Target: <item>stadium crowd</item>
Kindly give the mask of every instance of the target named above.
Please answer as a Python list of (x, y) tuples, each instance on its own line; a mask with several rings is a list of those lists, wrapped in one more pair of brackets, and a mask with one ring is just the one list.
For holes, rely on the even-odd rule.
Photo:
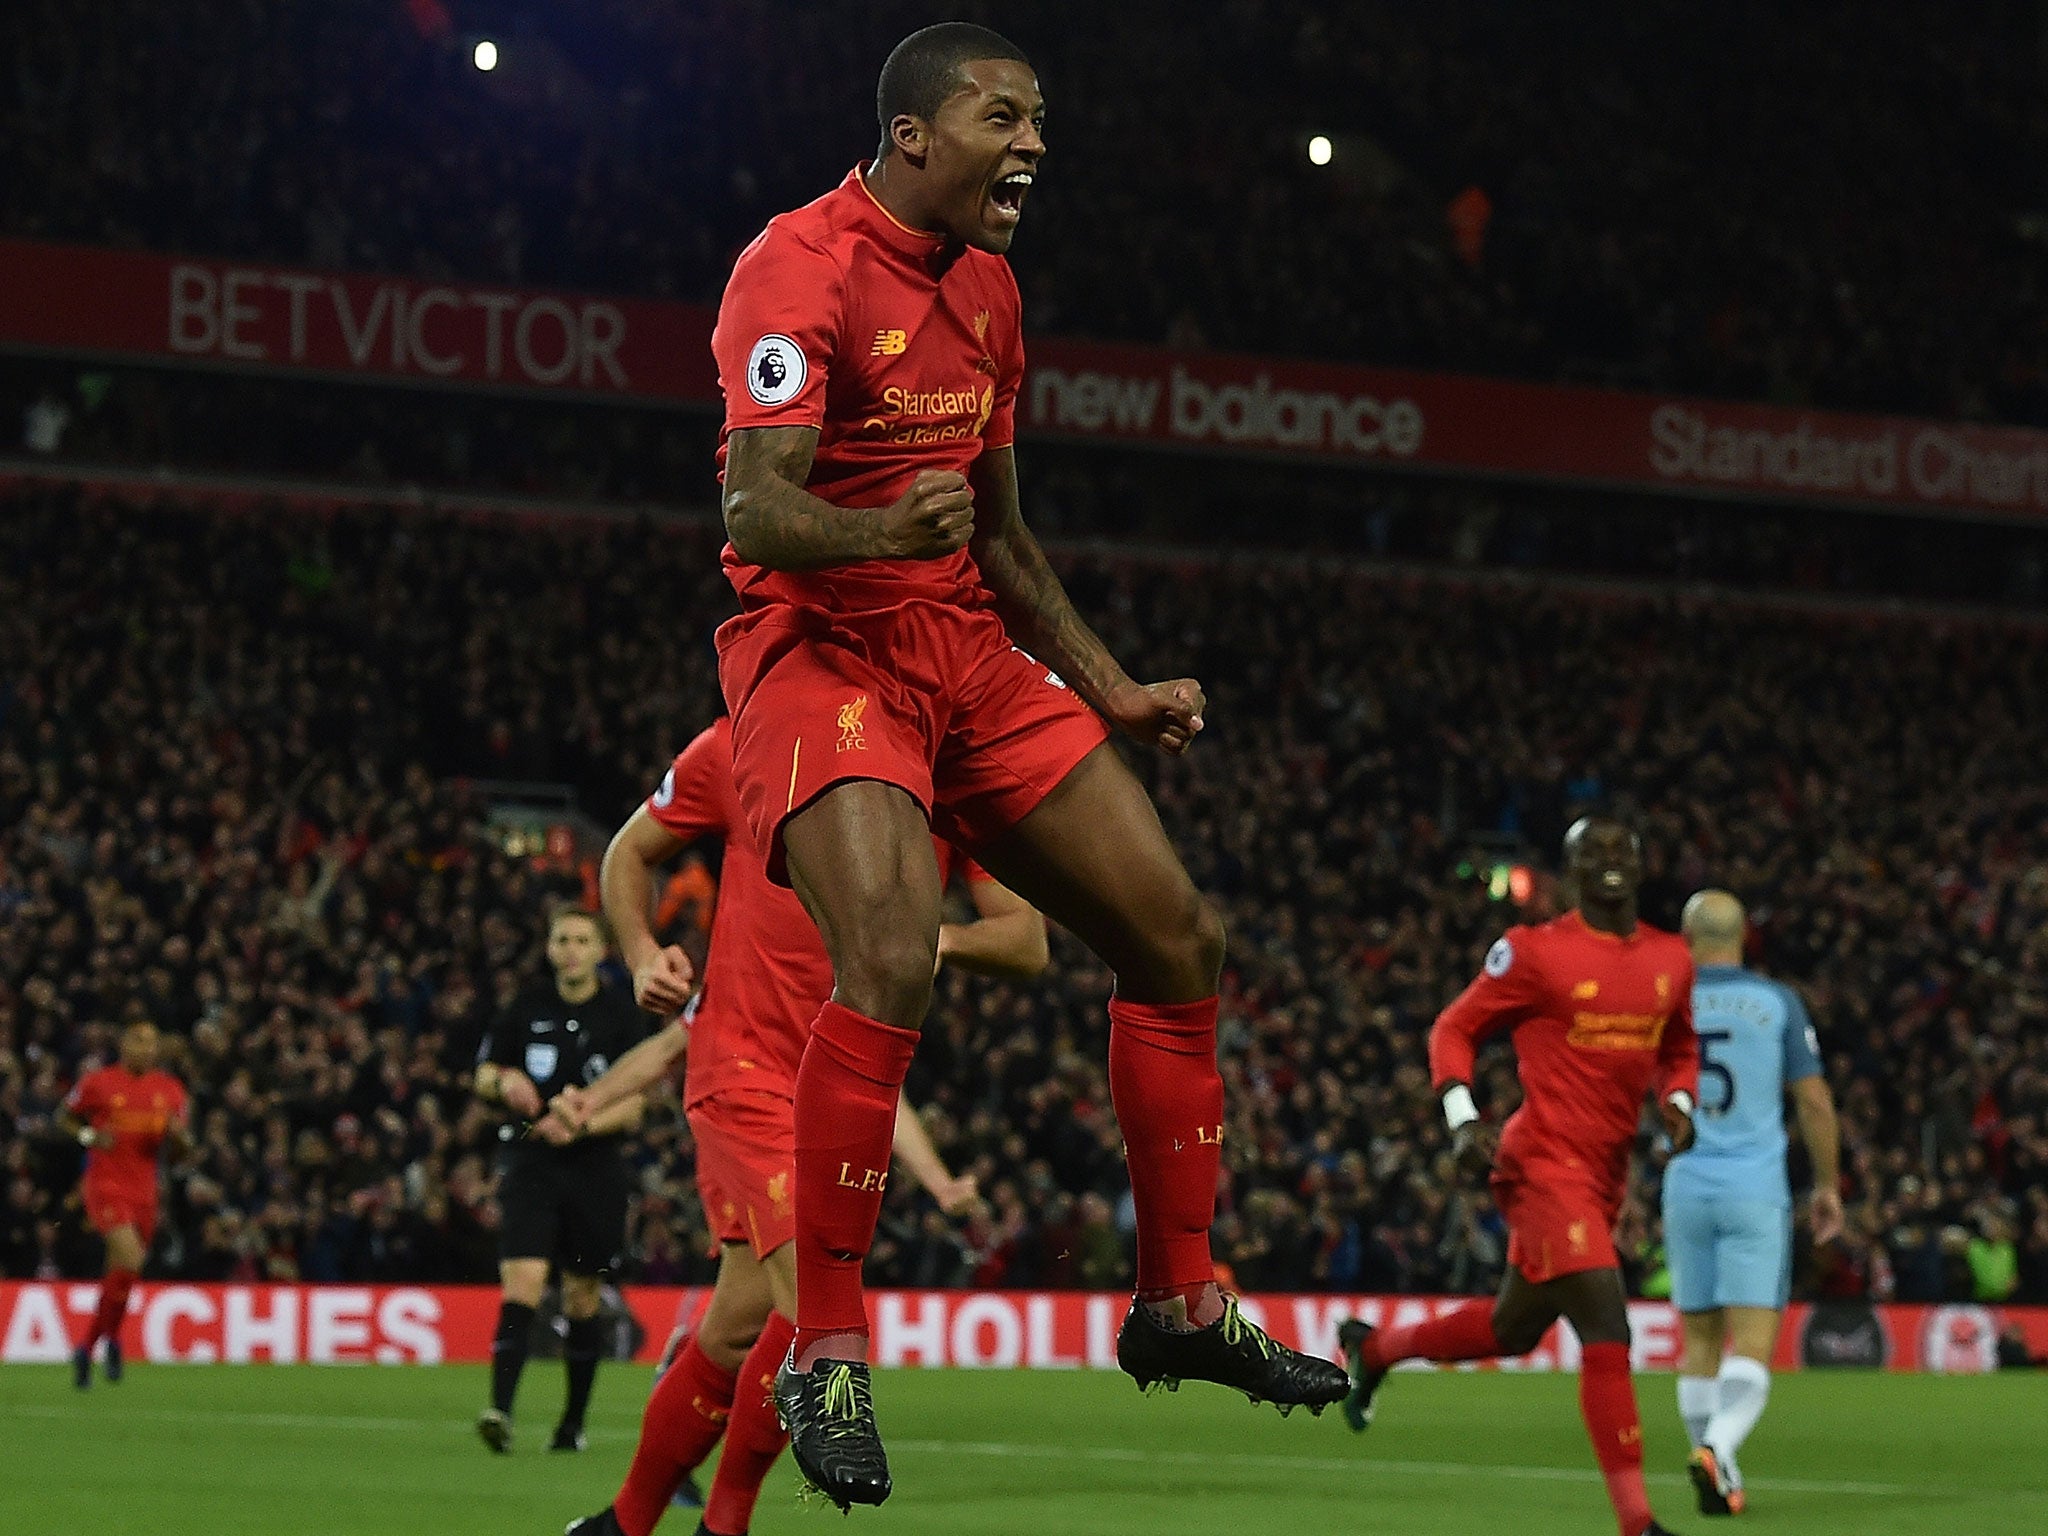
[[(1231, 926), (1222, 1043), (1232, 1116), (1217, 1254), (1246, 1288), (1489, 1290), (1505, 1243), (1497, 1211), (1451, 1171), (1422, 1056), (1424, 1031), (1516, 909), (1494, 895), (1495, 864), (1531, 859), (1530, 915), (1558, 908), (1545, 866), (1575, 808), (1603, 804), (1641, 824), (1649, 861), (1646, 914), (1669, 924), (1689, 890), (1716, 882), (1751, 901), (1757, 962), (1805, 991), (1843, 1111), (1848, 1238), (1800, 1261), (1806, 1294), (2048, 1300), (2048, 727), (2048, 638), (2039, 625), (1821, 613), (1648, 591), (1392, 574), (1357, 562), (1062, 556), (1078, 604), (1138, 674), (1198, 674), (1210, 690), (1209, 730), (1188, 758), (1144, 764), (1170, 830)], [(78, 1153), (51, 1126), (64, 1091), (131, 1017), (157, 1021), (196, 1100), (197, 1152), (174, 1172), (154, 1272), (209, 1278), (486, 1279), (494, 1262), (496, 1120), (466, 1090), (476, 1038), (536, 963), (548, 905), (587, 891), (579, 861), (512, 847), (490, 819), (489, 780), (562, 781), (600, 825), (620, 820), (716, 704), (708, 632), (729, 607), (708, 524), (466, 517), (159, 497), (137, 504), (71, 483), (18, 482), (0, 494), (0, 1275), (86, 1274), (95, 1259), (74, 1195)], [(1129, 1207), (1104, 1075), (1106, 974), (1060, 941), (1047, 979), (1021, 989), (945, 977), (910, 1087), (946, 1157), (981, 1177), (987, 1213), (954, 1226), (907, 1186), (892, 1190), (873, 1270), (892, 1283), (1115, 1287), (1128, 1279)], [(635, 1275), (674, 1282), (709, 1274), (685, 1125), (666, 1112), (636, 1146)], [(1623, 1226), (1633, 1280), (1654, 1292), (1661, 1267), (1650, 1142)], [(1479, 1096), (1497, 1114), (1515, 1100), (1511, 1069), (1493, 1054)]]
[[(1544, 11), (1485, 0), (1311, 6), (1292, 0), (1231, 0), (1192, 21), (1165, 0), (1107, 6), (958, 7), (1015, 35), (1037, 60), (1051, 103), (1052, 157), (1017, 254), (1032, 330), (1976, 417), (2048, 421), (2040, 249), (2048, 224), (2033, 171), (2048, 144), (2038, 15), (2026, 4), (1979, 7), (1966, 27), (1934, 0), (1814, 7), (1607, 0), (1562, 25)], [(199, 8), (20, 0), (0, 16), (13, 85), (0, 108), (10, 173), (0, 184), (0, 233), (469, 280), (552, 284), (707, 301), (766, 217), (825, 191), (868, 146), (873, 80), (888, 47), (932, 13), (906, 0), (846, 8), (593, 0), (571, 8), (488, 0), (289, 0)], [(484, 35), (500, 44), (494, 72), (472, 69), (470, 45)], [(1325, 167), (1303, 153), (1316, 132), (1334, 141)]]

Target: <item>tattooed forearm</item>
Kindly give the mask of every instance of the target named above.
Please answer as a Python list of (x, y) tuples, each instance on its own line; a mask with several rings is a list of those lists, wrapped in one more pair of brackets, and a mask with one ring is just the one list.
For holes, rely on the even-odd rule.
[(742, 561), (774, 570), (809, 570), (885, 556), (876, 508), (838, 508), (773, 475), (749, 487), (727, 490), (723, 504), (725, 523), (734, 551)]
[(775, 570), (808, 570), (884, 556), (879, 508), (840, 508), (804, 491), (819, 434), (815, 428), (766, 428), (734, 432), (729, 439), (722, 511), (732, 548), (742, 561)]
[(1059, 674), (1080, 696), (1099, 709), (1111, 691), (1132, 681), (1098, 636), (1078, 614), (1021, 515), (1008, 449), (988, 456), (995, 461), (975, 476), (977, 534), (971, 547), (985, 584), (996, 599), (996, 607), (1013, 641)]

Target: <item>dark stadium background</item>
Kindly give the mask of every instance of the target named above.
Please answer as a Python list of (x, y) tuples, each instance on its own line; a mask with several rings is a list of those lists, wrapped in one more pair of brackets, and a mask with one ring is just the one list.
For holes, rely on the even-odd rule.
[[(1782, 483), (1692, 487), (1299, 455), (1026, 440), (1025, 497), (1080, 605), (1134, 671), (1200, 675), (1215, 702), (1197, 752), (1144, 770), (1188, 862), (1230, 920), (1222, 1047), (1233, 1115), (1218, 1256), (1252, 1290), (1489, 1291), (1504, 1241), (1489, 1199), (1449, 1178), (1420, 1048), (1425, 1028), (1507, 922), (1554, 910), (1557, 837), (1579, 809), (1609, 807), (1643, 826), (1655, 922), (1708, 881), (1751, 902), (1754, 960), (1809, 1000), (1843, 1111), (1848, 1238), (1798, 1262), (1805, 1297), (2048, 1302), (2048, 360), (2043, 7), (1989, 0), (1963, 29), (1936, 3), (1517, 6), (1499, 2), (1168, 5), (962, 7), (1018, 35), (1047, 83), (1052, 154), (1015, 252), (1031, 338), (1301, 360), (1770, 407), (1778, 424), (1908, 418), (2010, 453), (2000, 496), (1816, 495)], [(535, 958), (546, 904), (587, 888), (592, 851), (716, 707), (708, 635), (724, 613), (706, 404), (286, 371), (97, 338), (144, 294), (42, 290), (11, 281), (0, 358), (0, 1277), (89, 1275), (98, 1263), (51, 1114), (128, 1018), (155, 1019), (198, 1100), (199, 1151), (172, 1189), (152, 1274), (206, 1280), (485, 1281), (493, 1270), (492, 1119), (465, 1090), (474, 1040)], [(873, 68), (927, 7), (339, 0), (201, 7), (15, 0), (0, 15), (0, 278), (52, 244), (182, 261), (706, 305), (762, 220), (829, 187), (869, 145)], [(1129, 1282), (1127, 1198), (1103, 1072), (1102, 972), (1063, 940), (1046, 984), (1013, 989), (947, 980), (912, 1085), (944, 1153), (992, 1192), (990, 1218), (956, 1228), (906, 1189), (892, 1195), (873, 1271), (894, 1284), (1116, 1288)], [(640, 1144), (634, 1280), (708, 1276), (686, 1129), (670, 1114)], [(1650, 1146), (1622, 1229), (1631, 1281), (1654, 1289), (1661, 1266)], [(2018, 1292), (1982, 1290), (2009, 1245)], [(1504, 1056), (1481, 1097), (1513, 1100)]]

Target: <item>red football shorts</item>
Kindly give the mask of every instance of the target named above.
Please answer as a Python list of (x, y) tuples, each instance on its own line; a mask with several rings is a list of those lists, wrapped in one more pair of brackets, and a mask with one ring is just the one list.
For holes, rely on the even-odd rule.
[(795, 1237), (794, 1099), (762, 1092), (730, 1091), (713, 1095), (687, 1108), (687, 1117), (696, 1145), (696, 1174), (700, 1197), (711, 1234), (719, 1245), (745, 1242), (761, 1260)]
[(1541, 1284), (1568, 1274), (1620, 1266), (1612, 1235), (1619, 1208), (1619, 1198), (1580, 1184), (1550, 1180), (1495, 1178), (1491, 1187), (1509, 1229), (1508, 1262), (1532, 1284)]
[(730, 619), (718, 632), (721, 682), (733, 719), (734, 775), (745, 813), (769, 860), (770, 877), (787, 884), (780, 830), (788, 818), (840, 782), (867, 778), (900, 786), (925, 810), (937, 835), (970, 851), (1017, 824), (1108, 734), (1101, 720), (1045, 666), (1012, 645), (994, 613), (920, 599), (882, 610), (848, 614), (782, 604)]
[(158, 1218), (157, 1192), (153, 1183), (148, 1187), (99, 1181), (88, 1178), (83, 1183), (81, 1193), (89, 1223), (96, 1232), (105, 1235), (122, 1226), (134, 1226), (145, 1248), (151, 1243)]

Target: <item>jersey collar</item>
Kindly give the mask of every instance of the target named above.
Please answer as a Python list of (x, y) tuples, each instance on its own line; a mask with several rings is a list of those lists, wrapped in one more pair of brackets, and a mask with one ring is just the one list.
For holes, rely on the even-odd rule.
[(1632, 933), (1624, 937), (1593, 928), (1584, 919), (1582, 914), (1575, 907), (1567, 914), (1567, 918), (1581, 934), (1599, 942), (1625, 946), (1632, 945), (1642, 937), (1644, 930), (1640, 916)]
[(915, 229), (896, 218), (879, 200), (868, 186), (866, 174), (873, 162), (862, 161), (850, 172), (842, 186), (852, 191), (855, 204), (861, 211), (862, 224), (886, 245), (909, 256), (928, 262), (944, 249), (947, 240), (942, 234)]

